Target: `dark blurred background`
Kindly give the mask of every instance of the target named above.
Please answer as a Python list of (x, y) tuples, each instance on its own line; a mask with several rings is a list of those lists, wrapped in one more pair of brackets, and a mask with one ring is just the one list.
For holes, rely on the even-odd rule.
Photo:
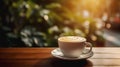
[(74, 35), (81, 36), (87, 38), (87, 42), (88, 41), (92, 43), (94, 47), (116, 47), (120, 46), (120, 41), (119, 43), (120, 37), (120, 7), (120, 0), (0, 0), (0, 43), (0, 47), (54, 47), (58, 46), (57, 43), (57, 38), (61, 36), (70, 35)]

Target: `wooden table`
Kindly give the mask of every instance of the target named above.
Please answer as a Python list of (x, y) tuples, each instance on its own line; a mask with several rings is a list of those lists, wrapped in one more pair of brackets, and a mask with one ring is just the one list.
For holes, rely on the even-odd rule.
[(94, 47), (93, 49), (94, 55), (90, 58), (89, 58), (86, 60), (69, 61), (65, 60), (61, 60), (56, 58), (52, 56), (50, 52), (54, 49), (56, 48), (0, 48), (0, 67), (69, 67), (67, 66), (72, 67), (120, 67), (120, 48), (114, 47), (115, 48), (111, 47)]

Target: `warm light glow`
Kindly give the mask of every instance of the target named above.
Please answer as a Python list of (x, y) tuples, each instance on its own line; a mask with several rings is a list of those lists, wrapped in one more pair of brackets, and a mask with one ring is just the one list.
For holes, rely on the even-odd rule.
[(94, 5), (98, 5), (100, 2), (100, 0), (82, 0), (82, 2), (85, 6), (85, 4), (90, 4), (88, 6)]
[(111, 24), (106, 24), (106, 26), (108, 29), (111, 28)]
[(84, 27), (88, 29), (89, 27), (90, 21), (86, 20), (83, 25), (84, 25)]
[(89, 12), (86, 10), (83, 11), (83, 16), (86, 18), (90, 17), (89, 16)]
[(82, 0), (80, 3), (82, 7), (81, 8), (81, 9), (85, 9), (89, 11), (90, 13), (90, 15), (95, 16), (99, 16), (103, 11), (104, 13), (104, 10), (106, 6), (105, 2), (107, 1), (101, 0)]
[(97, 17), (95, 16), (100, 17), (103, 12), (105, 12), (105, 10), (109, 4), (106, 3), (109, 1), (103, 0), (71, 0), (64, 2), (65, 6), (66, 4), (67, 6), (70, 10), (74, 12), (78, 15), (82, 15), (80, 14), (83, 13), (83, 16), (87, 17), (85, 16), (89, 17), (87, 16), (93, 17)]
[(96, 26), (99, 30), (100, 29), (105, 26), (104, 25), (104, 24), (102, 20), (98, 18), (96, 19), (96, 23), (97, 21)]
[(98, 38), (94, 35), (91, 35), (91, 39), (94, 41), (98, 40), (96, 39)]
[(106, 13), (104, 13), (102, 19), (103, 21), (107, 21), (108, 18), (108, 14)]

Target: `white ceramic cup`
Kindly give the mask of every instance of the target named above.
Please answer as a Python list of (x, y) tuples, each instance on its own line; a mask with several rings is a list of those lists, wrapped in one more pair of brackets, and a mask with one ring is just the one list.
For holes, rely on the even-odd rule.
[[(63, 37), (59, 37), (58, 40), (58, 45), (60, 49), (64, 55), (64, 56), (69, 57), (78, 57), (82, 54), (86, 54), (90, 52), (91, 52), (92, 48), (92, 44), (88, 42), (86, 42), (86, 38), (78, 36), (61, 36)], [(84, 47), (89, 46), (89, 50), (85, 52), (83, 51), (87, 48)]]

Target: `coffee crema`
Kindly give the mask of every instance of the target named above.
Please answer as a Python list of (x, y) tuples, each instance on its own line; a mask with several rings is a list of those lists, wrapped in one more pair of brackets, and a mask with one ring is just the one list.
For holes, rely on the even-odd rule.
[(61, 37), (57, 40), (61, 41), (66, 42), (82, 42), (86, 41), (86, 39), (82, 37), (78, 36), (63, 36), (65, 37)]

